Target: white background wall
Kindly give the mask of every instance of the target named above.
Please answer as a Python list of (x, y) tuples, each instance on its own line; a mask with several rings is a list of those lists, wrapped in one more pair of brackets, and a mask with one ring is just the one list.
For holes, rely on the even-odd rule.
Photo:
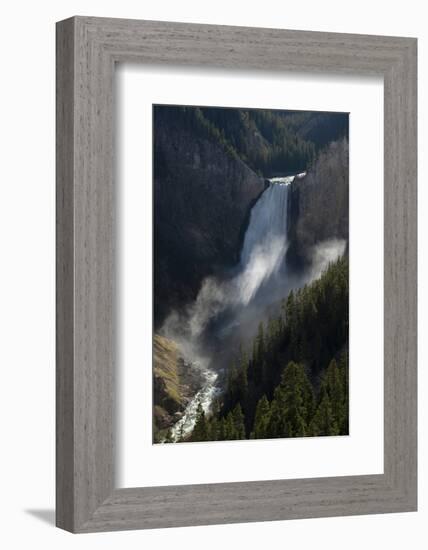
[[(427, 296), (424, 281), (428, 276), (425, 238), (428, 191), (425, 184), (427, 177), (427, 93), (428, 31), (423, 1), (413, 0), (404, 2), (354, 0), (350, 2), (330, 0), (283, 1), (267, 0), (252, 4), (246, 0), (218, 0), (211, 2), (177, 0), (136, 2), (129, 0), (71, 0), (66, 3), (50, 0), (36, 2), (15, 0), (3, 4), (0, 29), (1, 53), (0, 117), (1, 161), (0, 237), (1, 241), (0, 328), (0, 360), (2, 376), (0, 387), (0, 519), (0, 541), (3, 548), (39, 547), (45, 550), (60, 548), (176, 548), (265, 548), (269, 545), (284, 548), (303, 548), (353, 549), (385, 547), (390, 549), (426, 547), (426, 534), (428, 485), (425, 465), (428, 461), (427, 426), (428, 405), (424, 397), (427, 387), (427, 350), (423, 345), (428, 326), (424, 306)], [(74, 536), (53, 528), (54, 484), (54, 92), (54, 22), (74, 14), (331, 31), (417, 36), (419, 40), (419, 104), (420, 257), (420, 371), (419, 386), (420, 512), (411, 514), (306, 520), (258, 524), (205, 527)], [(362, 184), (370, 186), (370, 178)]]

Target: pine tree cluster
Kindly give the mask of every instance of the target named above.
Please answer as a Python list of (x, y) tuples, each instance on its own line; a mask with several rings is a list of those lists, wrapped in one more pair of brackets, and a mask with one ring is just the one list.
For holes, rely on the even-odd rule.
[(330, 265), (320, 278), (311, 284), (289, 294), (282, 304), (281, 314), (265, 324), (261, 322), (249, 354), (241, 347), (236, 361), (229, 367), (225, 393), (208, 416), (199, 405), (195, 427), (190, 437), (182, 440), (203, 441), (341, 435), (348, 435), (348, 302), (349, 296), (348, 273), (348, 259), (346, 255)]
[[(316, 115), (310, 112), (298, 113), (283, 111), (256, 109), (244, 109), (209, 107), (159, 106), (154, 107), (154, 118), (156, 127), (163, 119), (169, 127), (176, 126), (182, 131), (187, 132), (195, 138), (204, 138), (219, 144), (230, 157), (239, 158), (260, 175), (267, 177), (278, 174), (296, 173), (307, 169), (312, 163), (317, 153), (325, 144), (301, 137), (299, 129), (310, 123)], [(344, 134), (342, 115), (336, 115), (331, 113), (332, 123), (336, 130), (335, 140)], [(162, 170), (162, 161), (160, 157), (156, 165)]]

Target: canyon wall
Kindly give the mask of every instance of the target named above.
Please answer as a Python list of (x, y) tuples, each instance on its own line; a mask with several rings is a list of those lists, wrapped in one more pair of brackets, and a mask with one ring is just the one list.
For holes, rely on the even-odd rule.
[(290, 188), (289, 199), (288, 231), (290, 244), (287, 257), (296, 268), (310, 262), (314, 244), (331, 239), (341, 239), (348, 241), (349, 233), (349, 149), (347, 140), (343, 139), (332, 143), (320, 153), (317, 159), (304, 177), (295, 179)]
[(194, 300), (204, 278), (237, 263), (247, 222), (251, 208), (265, 187), (265, 181), (236, 156), (226, 149), (219, 140), (184, 129), (182, 124), (175, 124), (160, 111), (156, 116), (154, 179), (154, 212), (156, 223), (154, 229), (154, 258), (155, 326), (161, 324), (168, 312)]

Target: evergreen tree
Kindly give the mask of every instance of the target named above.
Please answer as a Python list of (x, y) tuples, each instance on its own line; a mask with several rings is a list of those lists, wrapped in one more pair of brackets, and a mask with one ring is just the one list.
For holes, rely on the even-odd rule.
[(339, 434), (348, 434), (348, 388), (347, 365), (346, 361), (347, 354), (343, 353), (341, 357), (338, 365), (335, 359), (331, 360), (328, 367), (322, 377), (320, 392), (319, 402), (321, 402), (326, 395), (330, 404), (334, 422)]
[(264, 327), (263, 322), (260, 322), (259, 324), (257, 338), (257, 350), (258, 358), (260, 359), (264, 357), (265, 353), (265, 346)]
[(255, 383), (257, 376), (258, 376), (257, 371), (257, 364), (256, 366), (257, 358), (257, 341), (254, 337), (252, 345), (252, 353), (251, 360), (249, 364), (248, 377)]
[(199, 401), (196, 414), (196, 420), (194, 428), (192, 433), (191, 440), (194, 441), (208, 441), (208, 429), (207, 422), (204, 410), (200, 401)]
[(340, 421), (339, 428), (341, 435), (349, 435), (349, 382), (348, 359), (348, 350), (346, 349), (340, 356), (338, 366), (340, 374), (343, 390), (343, 400), (342, 417)]
[(229, 412), (229, 413), (226, 418), (225, 423), (225, 440), (233, 440), (237, 439), (236, 435), (234, 418), (232, 412)]
[(291, 290), (287, 298), (285, 309), (286, 323), (286, 331), (288, 338), (290, 352), (292, 356), (296, 357), (296, 353), (298, 341), (297, 313), (295, 301), (294, 292)]
[[(212, 416), (208, 423), (208, 439), (214, 439), (216, 432), (218, 439), (236, 439), (243, 436), (235, 419), (238, 404), (244, 419), (245, 433), (257, 438), (264, 437), (298, 437), (325, 433), (348, 434), (348, 295), (348, 258), (344, 257), (331, 264), (318, 280), (296, 291), (291, 291), (283, 302), (280, 317), (269, 319), (267, 326), (260, 322), (257, 333), (253, 339), (251, 361), (241, 348), (236, 361), (231, 364), (227, 374), (226, 390), (220, 405), (213, 408)], [(211, 427), (214, 418), (218, 419), (217, 426)], [(283, 364), (287, 365), (280, 376)]]
[(228, 439), (227, 434), (227, 429), (226, 420), (224, 417), (219, 420), (218, 435), (218, 440), (220, 441), (224, 441)]
[(234, 439), (245, 439), (246, 437), (244, 421), (244, 415), (241, 406), (238, 402), (238, 404), (233, 411), (232, 416), (233, 416), (234, 434)]
[(265, 388), (266, 387), (270, 381), (270, 375), (273, 374), (272, 372), (271, 374), (271, 369), (268, 368), (268, 364), (266, 360), (262, 360), (261, 367), (261, 380)]
[(328, 394), (331, 403), (333, 415), (338, 426), (342, 425), (342, 419), (344, 414), (345, 402), (345, 389), (343, 383), (343, 377), (334, 358), (329, 365), (324, 376), (324, 389)]
[(232, 363), (229, 368), (228, 373), (227, 379), (226, 402), (228, 404), (228, 408), (232, 408), (235, 404), (239, 396), (240, 389), (239, 388), (238, 372), (236, 368), (235, 363)]
[(321, 401), (312, 420), (310, 427), (310, 433), (314, 436), (323, 436), (338, 435), (339, 431), (333, 412), (330, 400), (328, 393), (324, 393)]
[(259, 324), (257, 336), (255, 341), (255, 345), (253, 349), (254, 377), (256, 385), (263, 383), (263, 374), (262, 370), (263, 366), (263, 360), (265, 356), (265, 343), (263, 323), (261, 321)]
[(207, 440), (210, 441), (216, 441), (219, 439), (220, 423), (220, 422), (215, 414), (210, 420), (207, 425)]
[(270, 405), (265, 394), (259, 401), (257, 405), (254, 423), (254, 426), (252, 434), (252, 438), (259, 439), (265, 438), (269, 437), (268, 428), (270, 420)]
[(272, 437), (300, 437), (306, 435), (308, 424), (312, 414), (313, 406), (313, 390), (302, 365), (297, 364), (293, 362), (289, 362), (282, 375), (281, 380), (281, 384), (276, 388), (272, 405), (270, 422), (268, 430), (272, 435)]
[(237, 379), (237, 385), (239, 389), (239, 396), (241, 400), (245, 400), (247, 396), (248, 390), (248, 358), (246, 354), (242, 349), (242, 347), (240, 347), (239, 367), (239, 371)]
[(281, 398), (280, 389), (281, 388), (277, 387), (274, 394), (274, 397), (270, 405), (270, 413), (269, 420), (266, 432), (266, 438), (282, 438), (289, 437), (288, 427), (285, 421), (285, 416), (283, 407), (284, 405), (283, 401)]

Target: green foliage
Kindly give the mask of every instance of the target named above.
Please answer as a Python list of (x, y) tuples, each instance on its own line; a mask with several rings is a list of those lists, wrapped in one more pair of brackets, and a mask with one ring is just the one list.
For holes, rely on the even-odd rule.
[(209, 432), (208, 425), (204, 410), (201, 403), (199, 401), (197, 409), (195, 426), (192, 433), (190, 441), (207, 441)]
[(267, 438), (269, 433), (268, 428), (271, 416), (270, 405), (266, 395), (263, 395), (259, 401), (257, 405), (255, 416), (253, 432), (252, 430), (251, 434), (251, 438), (258, 439)]
[(298, 362), (305, 362), (309, 367), (311, 371), (318, 372), (327, 367), (331, 359), (348, 343), (348, 306), (349, 296), (348, 273), (348, 257), (343, 257), (329, 267), (321, 278), (295, 292), (291, 292), (284, 304), (286, 325), (285, 336), (283, 344), (287, 347), (288, 356)]
[[(314, 404), (313, 389), (302, 365), (297, 364), (293, 362), (289, 362), (282, 375), (281, 382), (275, 390), (273, 399), (270, 405), (268, 414), (263, 398), (258, 402), (261, 410), (265, 409), (265, 414), (263, 415), (264, 433), (264, 437), (300, 437), (308, 435), (308, 425), (312, 415)], [(256, 416), (254, 434), (257, 438), (256, 421), (257, 423), (257, 409)]]
[(254, 379), (256, 384), (260, 384), (263, 382), (263, 378), (264, 370), (263, 366), (265, 358), (265, 346), (264, 329), (263, 324), (261, 321), (259, 324), (257, 336), (255, 340), (255, 344), (253, 347), (253, 365)]
[[(155, 124), (165, 123), (170, 126), (178, 126), (181, 131), (191, 134), (194, 139), (204, 138), (219, 144), (230, 158), (239, 158), (260, 175), (271, 176), (277, 174), (295, 173), (308, 169), (320, 148), (324, 143), (315, 136), (303, 137), (302, 130), (317, 118), (318, 114), (308, 112), (302, 113), (272, 110), (199, 107), (156, 106), (154, 110)], [(329, 114), (335, 130), (330, 140), (337, 139), (345, 135), (347, 127), (347, 116), (339, 115), (339, 124), (333, 122), (334, 114)], [(155, 165), (162, 170), (162, 161), (160, 157)]]
[(308, 168), (314, 159), (316, 150), (314, 144), (299, 137), (295, 127), (289, 124), (288, 117), (284, 117), (282, 113), (274, 110), (252, 110), (250, 114), (251, 119), (255, 124), (261, 134), (270, 144), (270, 148), (266, 151), (262, 150), (255, 162), (257, 166), (262, 172), (267, 174), (282, 173), (290, 171), (302, 171)]
[(315, 415), (311, 422), (310, 429), (311, 435), (316, 436), (320, 436), (339, 435), (339, 429), (334, 417), (332, 405), (329, 396), (325, 392), (318, 407)]
[(207, 426), (207, 440), (211, 441), (215, 441), (219, 439), (220, 439), (220, 422), (215, 414)]
[(251, 347), (251, 360), (242, 347), (239, 351), (236, 361), (230, 365), (227, 375), (226, 389), (221, 404), (216, 404), (209, 419), (201, 412), (191, 438), (198, 441), (255, 438), (295, 437), (348, 434), (348, 258), (344, 257), (331, 264), (318, 280), (296, 291), (291, 291), (283, 302), (280, 316), (269, 320), (266, 324), (260, 323)]
[(233, 411), (232, 416), (233, 420), (234, 434), (234, 439), (245, 439), (246, 433), (245, 435), (244, 416), (241, 406), (238, 402), (238, 404)]
[(332, 360), (322, 377), (319, 402), (317, 410), (311, 430), (313, 435), (335, 435), (348, 432), (348, 379), (347, 356), (344, 352), (341, 357), (338, 365), (335, 359)]
[(240, 400), (245, 400), (247, 396), (248, 392), (248, 358), (246, 352), (240, 346), (239, 359), (239, 370), (237, 374), (237, 382), (239, 390), (239, 394)]

